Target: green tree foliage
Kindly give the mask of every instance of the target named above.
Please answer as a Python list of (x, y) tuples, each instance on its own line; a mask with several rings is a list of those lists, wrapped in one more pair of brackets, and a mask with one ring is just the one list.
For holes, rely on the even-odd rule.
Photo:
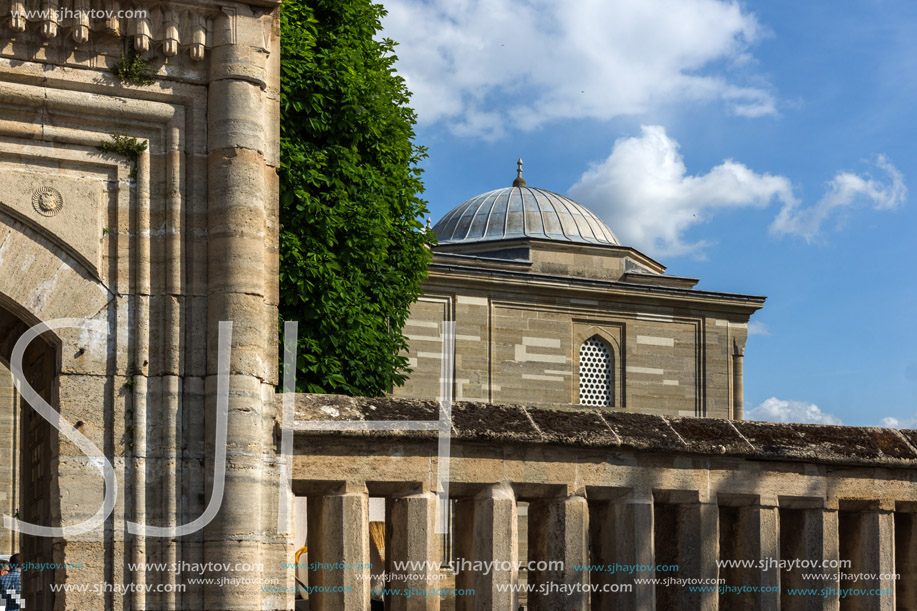
[(408, 361), (398, 353), (407, 347), (401, 331), (412, 302), (418, 297), (431, 255), (425, 244), (432, 239), (417, 217), (427, 213), (418, 163), (427, 153), (413, 142), (416, 114), (407, 106), (410, 95), (402, 78), (394, 74), (394, 42), (375, 38), (384, 9), (365, 0), (286, 0), (281, 8), (282, 48), (281, 153), (280, 318), (299, 321), (298, 391), (376, 396), (405, 381)]

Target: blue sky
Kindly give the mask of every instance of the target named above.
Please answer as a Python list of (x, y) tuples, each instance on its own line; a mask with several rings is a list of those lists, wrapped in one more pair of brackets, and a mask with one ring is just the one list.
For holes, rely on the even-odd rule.
[(716, 0), (579, 0), (573, 3), (506, 0), (386, 0), (385, 35), (398, 41), (398, 69), (414, 93), (413, 104), (419, 115), (418, 142), (430, 148), (424, 178), (434, 222), (452, 207), (479, 193), (510, 185), (520, 155), (528, 184), (570, 195), (600, 215), (624, 243), (637, 247), (667, 264), (669, 273), (701, 278), (698, 288), (769, 296), (765, 308), (756, 315), (746, 351), (745, 410), (760, 419), (917, 427), (917, 290), (915, 279), (917, 213), (910, 192), (917, 170), (915, 105), (917, 82), (917, 3), (893, 0), (735, 3)]

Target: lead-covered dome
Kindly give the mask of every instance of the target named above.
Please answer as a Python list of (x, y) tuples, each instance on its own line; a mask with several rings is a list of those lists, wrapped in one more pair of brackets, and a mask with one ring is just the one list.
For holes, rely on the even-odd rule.
[(488, 192), (467, 200), (450, 211), (433, 227), (440, 244), (469, 243), (527, 237), (579, 243), (620, 245), (615, 235), (597, 216), (585, 207), (569, 198), (549, 191), (528, 187), (521, 179), (521, 160), (519, 174), (513, 186)]

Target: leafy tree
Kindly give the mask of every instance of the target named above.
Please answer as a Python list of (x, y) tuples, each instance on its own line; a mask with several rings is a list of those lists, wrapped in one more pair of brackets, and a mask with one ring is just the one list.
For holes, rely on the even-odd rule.
[(394, 41), (376, 38), (385, 9), (366, 0), (285, 0), (281, 10), (282, 53), (280, 207), (280, 318), (299, 321), (297, 391), (376, 396), (405, 381), (408, 361), (398, 353), (408, 346), (401, 332), (411, 304), (418, 297), (431, 255), (426, 245), (432, 238), (417, 218), (427, 213), (418, 163), (427, 153), (413, 142), (416, 114), (407, 106), (410, 95), (402, 78), (394, 74)]

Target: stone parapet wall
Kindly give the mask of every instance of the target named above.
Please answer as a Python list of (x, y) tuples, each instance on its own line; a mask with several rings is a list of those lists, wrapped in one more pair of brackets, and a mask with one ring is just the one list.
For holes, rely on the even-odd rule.
[[(546, 407), (529, 407), (521, 405), (495, 405), (471, 402), (454, 402), (452, 406), (452, 441), (513, 445), (559, 445), (569, 449), (584, 448), (672, 453), (713, 457), (737, 457), (752, 460), (804, 461), (817, 464), (917, 468), (917, 431), (864, 427), (669, 417), (594, 408)], [(296, 420), (408, 421), (437, 420), (439, 412), (438, 401), (395, 398), (357, 398), (334, 395), (297, 395)], [(436, 431), (335, 431), (333, 435), (378, 438), (436, 439)]]

